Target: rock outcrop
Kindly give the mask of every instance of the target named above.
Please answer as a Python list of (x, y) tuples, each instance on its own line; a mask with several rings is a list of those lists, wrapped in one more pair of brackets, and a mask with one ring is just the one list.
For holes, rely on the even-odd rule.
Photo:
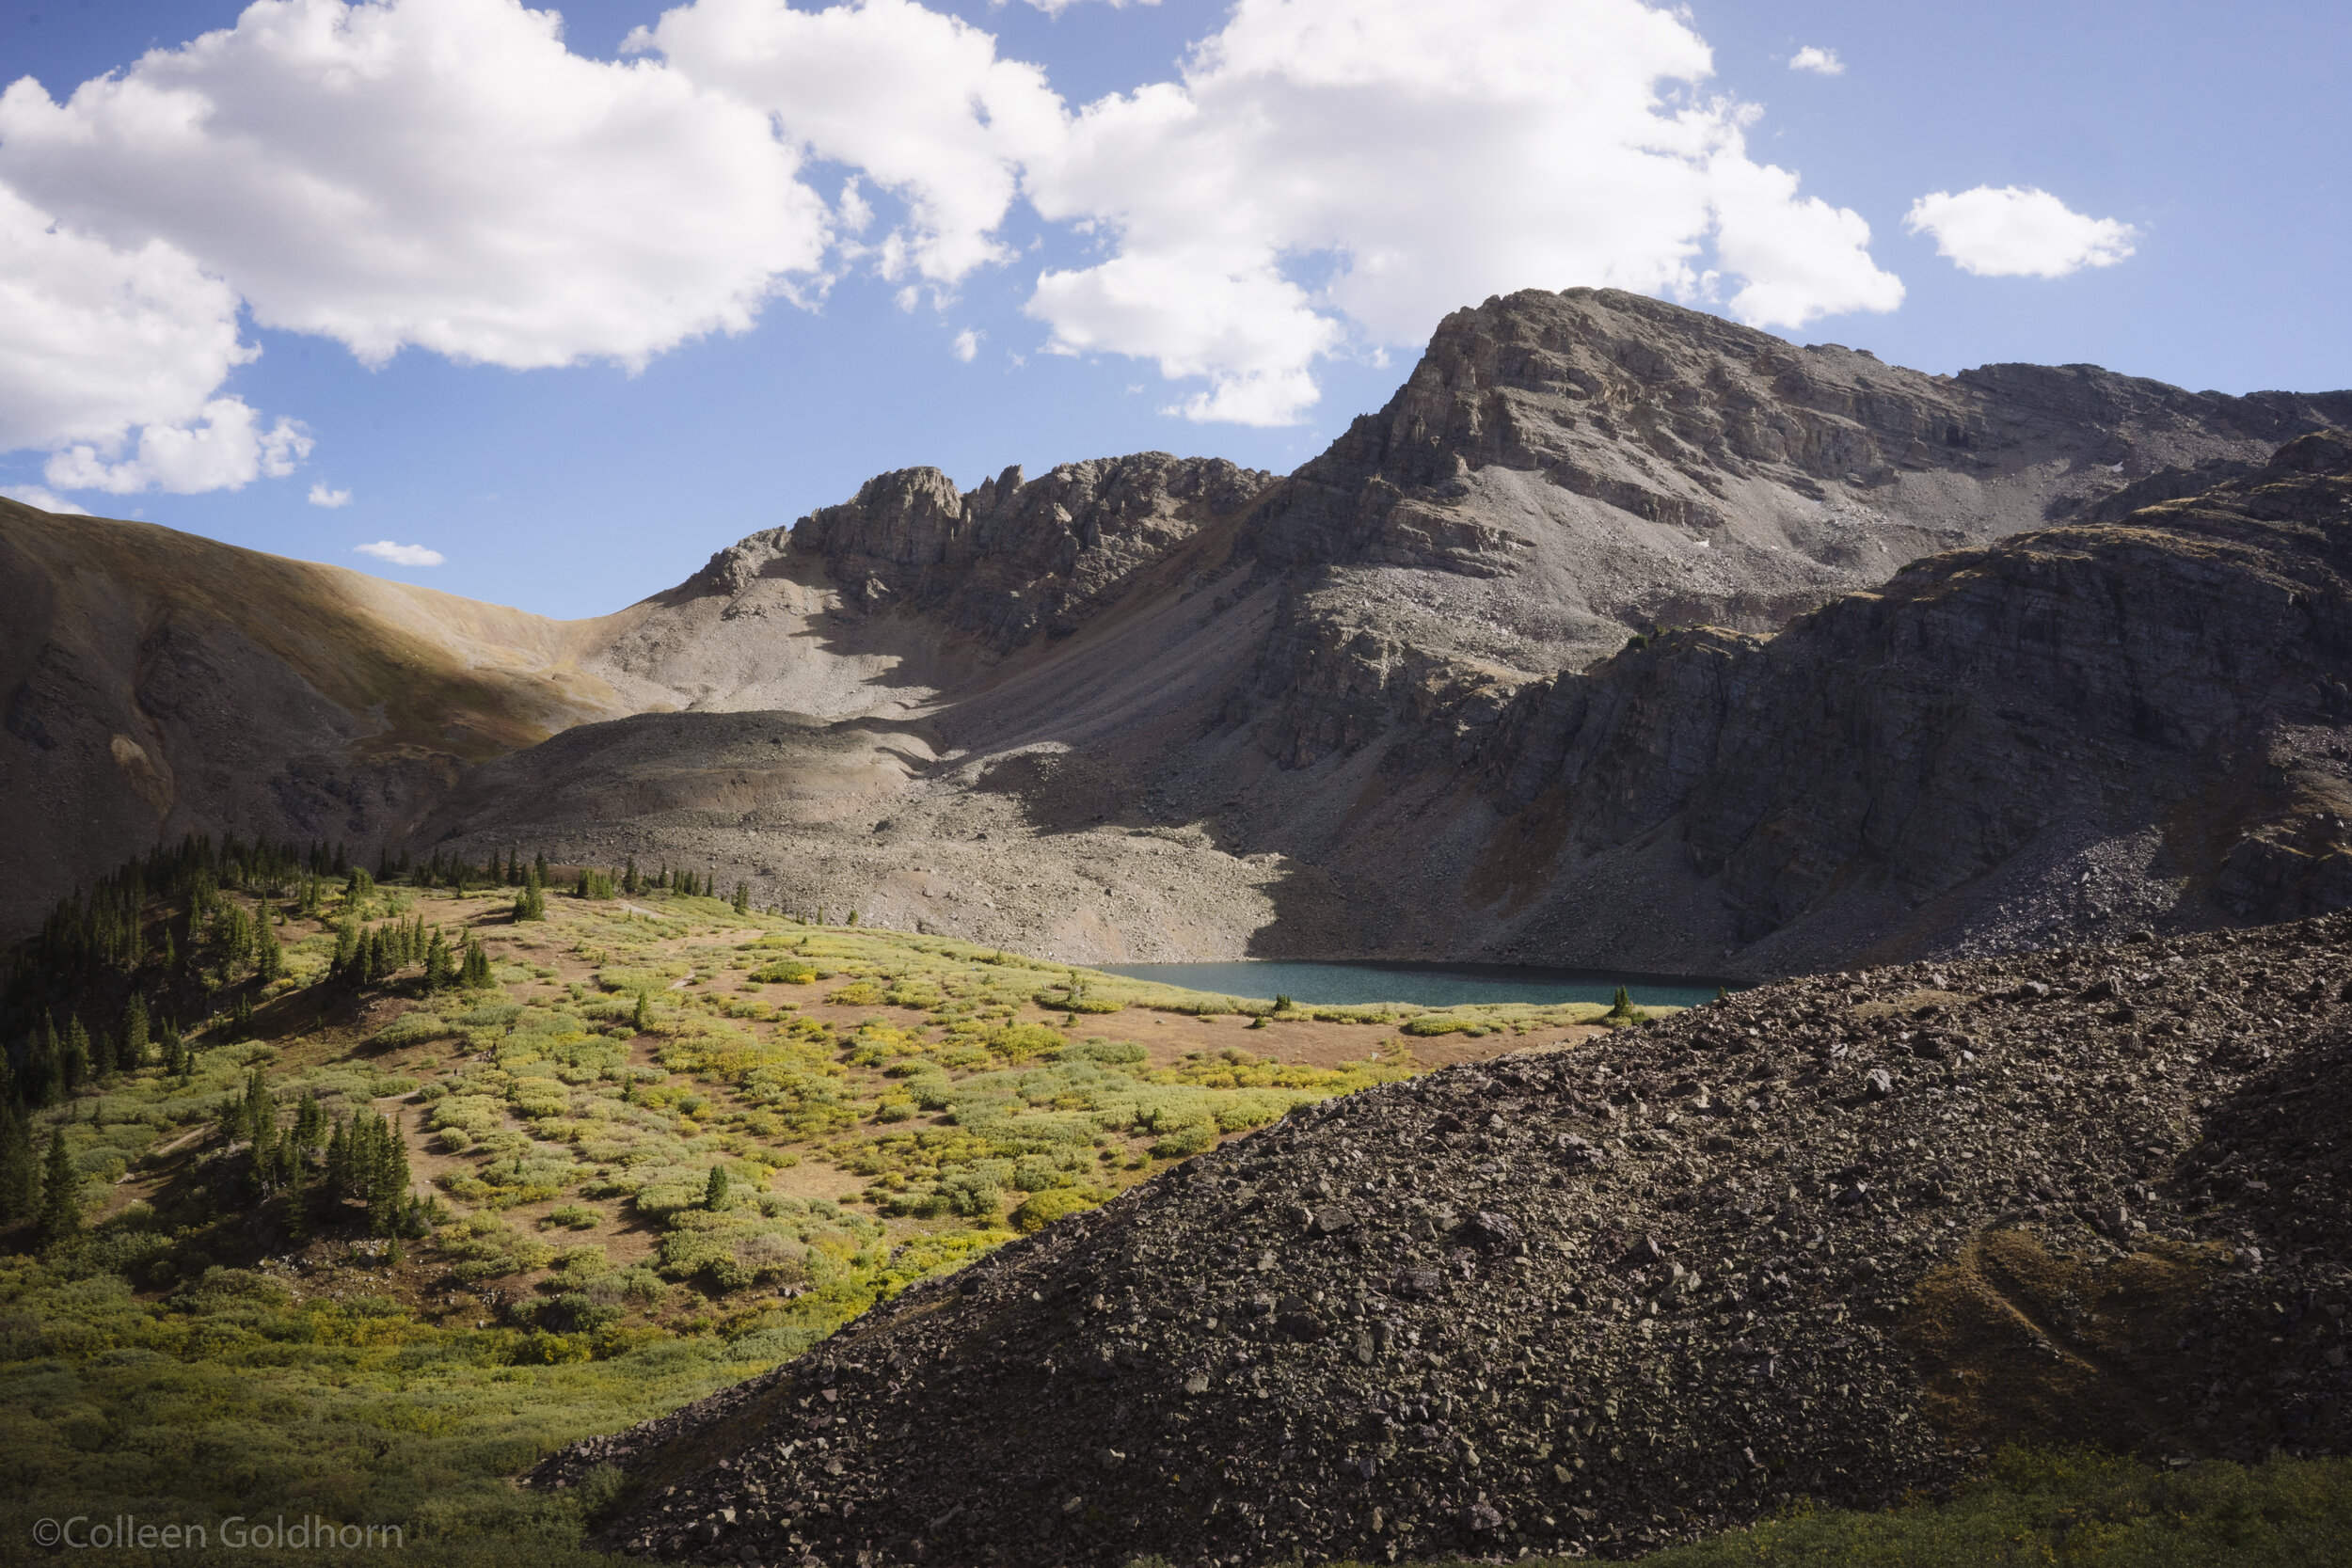
[(1041, 636), (1063, 636), (1136, 585), (1138, 575), (1205, 529), (1238, 515), (1275, 478), (1216, 459), (1184, 459), (1151, 452), (1060, 466), (1037, 481), (1025, 481), (1017, 466), (964, 494), (934, 467), (898, 470), (869, 480), (852, 501), (815, 512), (791, 531), (795, 548), (822, 562), (850, 602), (867, 613), (906, 606), (1006, 654)]
[[(2044, 944), (2089, 925), (2112, 928), (2180, 919), (2290, 918), (2352, 905), (2352, 776), (2342, 727), (2352, 719), (2352, 445), (2330, 432), (2286, 443), (2267, 465), (2197, 494), (2098, 524), (2072, 524), (1915, 562), (1873, 594), (1849, 595), (1765, 640), (1704, 629), (1673, 632), (1521, 692), (1483, 754), (1504, 812), (1547, 822), (1556, 860), (1525, 875), (1554, 904), (1575, 903), (1573, 863), (1663, 832), (1692, 877), (1685, 894), (1721, 900), (1735, 944), (1795, 969), (1883, 948), (1952, 952)], [(2137, 845), (2140, 863), (2110, 884), (2078, 861), (2082, 841)]]
[(2000, 1443), (2095, 1444), (2161, 1457), (2344, 1451), (2352, 1442), (2352, 1166), (2339, 1136), (2352, 1104), (2343, 957), (2352, 917), (2290, 927), (1813, 978), (1767, 988), (1560, 1053), (1505, 1057), (1326, 1102), (875, 1308), (803, 1357), (643, 1428), (582, 1443), (541, 1465), (535, 1482), (561, 1487), (614, 1465), (635, 1484), (604, 1544), (667, 1561), (1118, 1564), (1147, 1554), (1179, 1564), (1578, 1552), (1615, 1558), (1753, 1519), (1803, 1498), (1871, 1507), (1948, 1483)]

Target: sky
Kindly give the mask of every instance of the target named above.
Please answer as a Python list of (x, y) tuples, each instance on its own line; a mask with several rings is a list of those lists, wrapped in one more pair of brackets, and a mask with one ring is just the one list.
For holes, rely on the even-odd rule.
[(1192, 3), (701, 0), (678, 7), (601, 0), (534, 10), (510, 0), (0, 0), (0, 491), (44, 507), (131, 517), (564, 617), (604, 613), (678, 581), (726, 543), (849, 498), (875, 472), (929, 463), (968, 487), (1000, 471), (1153, 449), (1288, 471), (1389, 397), (1444, 313), (1517, 288), (1616, 285), (1935, 372), (2008, 360), (2083, 362), (2223, 392), (2352, 387), (2352, 315), (2342, 292), (2352, 8), (2338, 5), (1713, 3), (1665, 8), (1625, 0), (1287, 0)]

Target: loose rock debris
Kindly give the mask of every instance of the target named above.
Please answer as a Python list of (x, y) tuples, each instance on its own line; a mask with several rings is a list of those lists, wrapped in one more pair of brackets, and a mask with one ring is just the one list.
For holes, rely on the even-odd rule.
[(1180, 1565), (1534, 1551), (1620, 1557), (1749, 1521), (1798, 1497), (1867, 1506), (1951, 1482), (1986, 1446), (2013, 1437), (2094, 1442), (2165, 1456), (2343, 1451), (2352, 1438), (2345, 1128), (2352, 1125), (2352, 916), (2284, 927), (1787, 981), (1564, 1053), (1463, 1066), (1312, 1107), (878, 1307), (801, 1359), (658, 1421), (566, 1449), (532, 1478), (553, 1487), (619, 1465), (634, 1486), (605, 1544), (657, 1558), (754, 1563), (1119, 1564), (1151, 1552)]

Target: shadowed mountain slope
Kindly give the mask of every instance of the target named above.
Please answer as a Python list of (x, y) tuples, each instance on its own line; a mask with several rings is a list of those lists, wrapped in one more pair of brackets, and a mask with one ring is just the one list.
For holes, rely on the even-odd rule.
[[(118, 813), (99, 836), (203, 825), (484, 855), (525, 844), (563, 862), (688, 863), (792, 909), (831, 909), (1086, 961), (1275, 954), (1514, 958), (1747, 974), (2167, 920), (2193, 926), (2329, 904), (2335, 883), (2298, 859), (2334, 788), (2321, 767), (2288, 810), (2265, 806), (2254, 729), (2189, 708), (2262, 697), (2234, 636), (2248, 634), (2279, 667), (2331, 681), (2332, 645), (2250, 609), (2274, 578), (2328, 605), (2341, 597), (2320, 514), (2274, 539), (2252, 511), (2278, 445), (2352, 417), (2352, 394), (2198, 394), (2088, 367), (2002, 366), (1931, 377), (1830, 345), (1806, 349), (1692, 311), (1609, 290), (1512, 294), (1449, 317), (1392, 402), (1288, 479), (1152, 452), (995, 479), (964, 493), (930, 468), (879, 476), (850, 500), (721, 551), (690, 580), (602, 621), (529, 626), (450, 656), (514, 709), (501, 723), (400, 722), (303, 672), (337, 657), (331, 615), (267, 657), (341, 719), (193, 724), (148, 742), (59, 669), (140, 670), (147, 621), (244, 626), (122, 569), (139, 617), (48, 613), (5, 655), (11, 707), (87, 717), (77, 749), (41, 763), (17, 730), (11, 767), (46, 823), (70, 776), (135, 800), (108, 746), (121, 733), (175, 776), (219, 751), (244, 784), (144, 817)], [(71, 593), (97, 595), (140, 533), (10, 511), (10, 577), (66, 581), (20, 543), (76, 530), (87, 560)], [(26, 910), (105, 859), (59, 820)], [(273, 562), (246, 620), (331, 577)], [(2015, 747), (2083, 748), (2113, 730), (2090, 763), (2027, 768)], [(415, 595), (366, 613), (437, 638)], [(2058, 733), (2074, 703), (2142, 717)], [(378, 729), (422, 749), (389, 784)], [(1969, 737), (1990, 724), (2025, 736), (1980, 758)], [(2209, 526), (2192, 498), (2219, 484), (2233, 497)], [(2197, 817), (2192, 845), (2163, 813)], [(2154, 636), (2143, 617), (2192, 617)]]

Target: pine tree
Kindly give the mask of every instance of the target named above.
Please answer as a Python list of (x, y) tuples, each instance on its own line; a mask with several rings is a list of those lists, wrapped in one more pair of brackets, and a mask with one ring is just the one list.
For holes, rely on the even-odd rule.
[(167, 1073), (176, 1077), (187, 1076), (190, 1065), (184, 1043), (175, 1024), (167, 1017), (163, 1023), (160, 1037), (164, 1067)]
[(750, 905), (750, 891), (747, 882), (739, 881), (734, 894), (732, 903), (735, 912), (740, 915), (748, 914)]
[(622, 885), (624, 893), (634, 897), (644, 891), (644, 881), (632, 854), (626, 858), (626, 866)]
[(80, 1196), (80, 1180), (68, 1149), (63, 1127), (54, 1129), (44, 1164), (39, 1231), (43, 1244), (54, 1245), (70, 1240), (82, 1233), (83, 1216)]
[(24, 1109), (11, 1100), (0, 1100), (0, 1231), (35, 1217), (40, 1185), (40, 1164), (34, 1151), (30, 1119)]
[(460, 974), (460, 986), (469, 990), (485, 990), (494, 985), (495, 980), (486, 953), (478, 941), (469, 938), (466, 947)]
[(431, 934), (424, 959), (424, 985), (429, 994), (448, 988), (457, 982), (456, 966), (442, 934), (437, 927)]
[(256, 974), (264, 985), (275, 981), (282, 975), (284, 969), (283, 948), (274, 927), (265, 918), (262, 924), (257, 944)]
[(637, 1033), (642, 1034), (650, 1032), (652, 1021), (648, 993), (642, 990), (637, 992), (633, 1022), (633, 1026)]
[(707, 1211), (716, 1212), (723, 1209), (727, 1204), (729, 1194), (729, 1178), (723, 1165), (715, 1165), (710, 1170), (702, 1205)]
[(92, 1068), (88, 1035), (78, 1015), (71, 1017), (58, 1059), (61, 1085), (66, 1095), (72, 1095), (90, 1075)]
[(249, 995), (241, 990), (235, 997), (231, 1007), (227, 1038), (230, 1041), (241, 1041), (252, 1038), (255, 1033), (254, 1012)]
[(151, 1046), (151, 1022), (144, 997), (135, 990), (130, 998), (124, 1019), (120, 1057), (122, 1070), (133, 1071), (146, 1065)]
[(329, 976), (340, 984), (356, 985), (358, 977), (352, 970), (359, 950), (360, 937), (357, 922), (347, 913), (338, 925), (336, 950), (329, 968)]
[(339, 1212), (348, 1194), (351, 1182), (350, 1139), (346, 1135), (344, 1120), (339, 1117), (334, 1120), (325, 1153), (323, 1183), (326, 1207), (330, 1215)]

